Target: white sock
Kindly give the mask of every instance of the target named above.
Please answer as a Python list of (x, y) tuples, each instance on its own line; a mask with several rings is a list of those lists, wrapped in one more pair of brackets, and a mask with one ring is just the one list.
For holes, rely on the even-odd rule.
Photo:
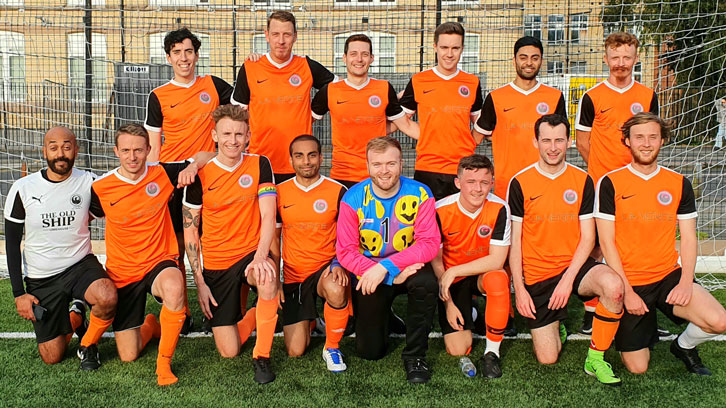
[(699, 327), (693, 323), (689, 323), (683, 333), (680, 334), (677, 339), (679, 346), (684, 349), (692, 349), (701, 344), (709, 340), (718, 336), (717, 334), (708, 333), (704, 331)]
[(492, 352), (499, 357), (499, 351), (501, 343), (501, 341), (491, 341), (491, 340), (487, 338), (486, 341), (486, 348), (484, 353), (485, 355), (489, 352)]

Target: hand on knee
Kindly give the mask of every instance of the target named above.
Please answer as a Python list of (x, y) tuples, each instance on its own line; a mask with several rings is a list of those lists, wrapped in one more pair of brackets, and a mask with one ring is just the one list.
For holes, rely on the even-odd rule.
[(261, 299), (266, 300), (271, 300), (276, 297), (278, 290), (277, 292), (278, 287), (276, 282), (270, 282), (268, 281), (261, 285), (257, 286), (258, 294)]

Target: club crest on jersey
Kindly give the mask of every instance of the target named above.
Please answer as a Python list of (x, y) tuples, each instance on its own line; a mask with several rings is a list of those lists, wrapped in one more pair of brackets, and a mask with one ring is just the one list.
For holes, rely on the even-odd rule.
[(492, 229), (487, 225), (483, 225), (477, 228), (477, 235), (482, 238), (485, 238), (491, 235)]
[(153, 197), (157, 196), (159, 194), (160, 190), (160, 189), (157, 183), (153, 182), (152, 182), (148, 184), (147, 183), (145, 190), (148, 196)]
[(658, 202), (663, 205), (665, 206), (670, 205), (673, 199), (672, 194), (667, 191), (662, 191), (658, 193), (657, 198)]
[(376, 108), (380, 106), (382, 102), (380, 97), (376, 96), (378, 95), (373, 95), (369, 98), (368, 102), (370, 106)]
[(548, 104), (545, 102), (541, 102), (536, 106), (536, 110), (539, 114), (543, 115), (548, 113), (550, 108)]
[(206, 92), (204, 91), (200, 94), (199, 99), (200, 101), (205, 104), (209, 104), (211, 100), (211, 96)]
[(251, 175), (247, 174), (243, 174), (239, 179), (238, 181), (239, 185), (243, 188), (246, 188), (252, 185), (253, 181), (253, 179)]
[(578, 196), (576, 191), (569, 189), (564, 192), (563, 197), (564, 201), (568, 204), (574, 204), (577, 200)]
[(321, 214), (325, 212), (328, 208), (328, 203), (323, 199), (319, 199), (314, 202), (313, 208), (315, 212)]
[(75, 207), (78, 208), (82, 204), (83, 200), (82, 201), (82, 196), (78, 194), (73, 194), (70, 199), (71, 204)]
[(289, 82), (291, 85), (296, 87), (300, 85), (302, 81), (300, 76), (296, 74), (294, 74), (289, 77)]
[(643, 112), (643, 107), (640, 103), (636, 102), (630, 106), (630, 110), (633, 115)]
[(470, 91), (468, 87), (464, 85), (463, 85), (459, 87), (458, 91), (460, 95), (461, 96), (466, 98), (467, 97), (470, 95)]

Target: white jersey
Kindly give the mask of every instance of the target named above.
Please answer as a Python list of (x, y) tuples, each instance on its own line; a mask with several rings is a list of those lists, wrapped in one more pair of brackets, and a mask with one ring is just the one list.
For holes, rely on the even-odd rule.
[(24, 224), (25, 235), (23, 257), (23, 268), (25, 275), (31, 278), (47, 278), (62, 272), (79, 261), (91, 252), (91, 245), (89, 227), (89, 207), (91, 200), (91, 186), (95, 178), (95, 174), (74, 168), (70, 177), (62, 182), (50, 182), (39, 171), (16, 181), (9, 191), (4, 210), (4, 217), (10, 221)]

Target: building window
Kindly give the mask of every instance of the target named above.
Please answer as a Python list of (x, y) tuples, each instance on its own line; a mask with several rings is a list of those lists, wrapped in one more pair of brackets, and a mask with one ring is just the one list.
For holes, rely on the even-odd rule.
[(642, 64), (643, 63), (639, 62), (634, 65), (633, 72), (633, 77), (636, 81), (641, 82), (642, 82)]
[(548, 44), (555, 45), (564, 43), (565, 32), (564, 15), (559, 14), (555, 15), (548, 15)]
[(571, 16), (571, 39), (573, 44), (578, 44), (581, 38), (586, 34), (587, 30), (589, 16), (583, 13), (581, 14), (576, 14)]
[(569, 73), (574, 74), (586, 74), (587, 72), (587, 62), (585, 61), (571, 61), (569, 65)]
[(387, 6), (395, 4), (395, 0), (335, 0), (335, 5), (340, 6), (344, 6), (348, 5), (353, 6), (363, 6), (378, 5)]
[(564, 65), (563, 61), (548, 61), (547, 64), (547, 73), (550, 74), (560, 74), (564, 73)]
[[(365, 34), (370, 37), (373, 44), (373, 50), (374, 60), (370, 67), (369, 72), (373, 74), (378, 73), (391, 73), (395, 72), (395, 63), (396, 41), (395, 35), (376, 32), (366, 32)], [(351, 35), (359, 33), (347, 33), (334, 36), (334, 73), (338, 75), (346, 74), (347, 70), (342, 58), (346, 39)]]
[(26, 96), (24, 35), (20, 33), (0, 31), (0, 100), (7, 101), (23, 101)]
[(251, 51), (253, 53), (261, 54), (265, 54), (269, 52), (269, 45), (267, 42), (264, 34), (258, 34), (253, 36), (252, 40), (252, 44)]
[(531, 14), (525, 15), (524, 22), (524, 35), (533, 37), (541, 40), (542, 20), (541, 15)]
[[(201, 42), (201, 46), (199, 50), (199, 58), (196, 65), (196, 72), (198, 76), (209, 75), (211, 72), (210, 57), (210, 39), (209, 35), (194, 33)], [(164, 48), (164, 38), (167, 33), (157, 33), (149, 35), (149, 43), (150, 57), (149, 62), (152, 64), (162, 65), (167, 64), (166, 55)]]
[(478, 73), (479, 69), (479, 59), (480, 61), (479, 53), (480, 35), (476, 34), (469, 34), (465, 34), (464, 46), (458, 68), (469, 73)]
[[(87, 45), (84, 33), (74, 33), (68, 35), (68, 50), (69, 66), (68, 83), (71, 89), (73, 99), (81, 100), (85, 99), (86, 74), (85, 67)], [(92, 52), (91, 56), (92, 70), (92, 82), (93, 94), (92, 101), (95, 103), (104, 102), (108, 93), (107, 76), (108, 65), (106, 52), (107, 48), (106, 37), (104, 34), (92, 33)]]
[(21, 7), (25, 4), (23, 4), (23, 0), (0, 0), (0, 6), (11, 7)]

